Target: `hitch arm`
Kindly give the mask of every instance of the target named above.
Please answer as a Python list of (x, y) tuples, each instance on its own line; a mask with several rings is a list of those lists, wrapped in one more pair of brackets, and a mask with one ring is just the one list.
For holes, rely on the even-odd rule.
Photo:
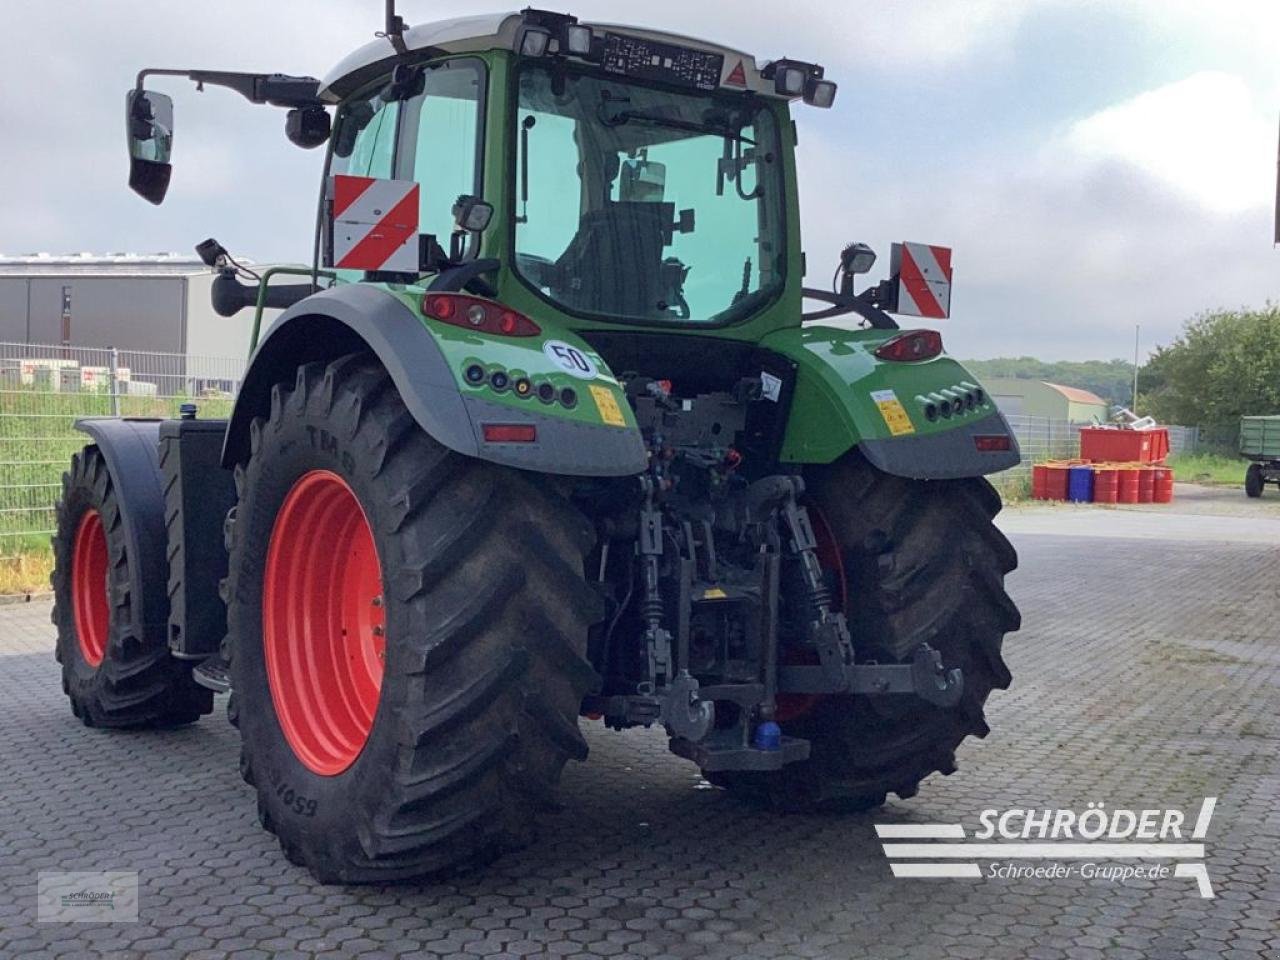
[(964, 691), (963, 673), (957, 668), (946, 669), (937, 650), (923, 643), (916, 651), (909, 664), (884, 664), (870, 663), (845, 665), (842, 677), (837, 678), (826, 666), (780, 666), (779, 671), (779, 691), (793, 693), (847, 693), (869, 695), (890, 695), (913, 694), (934, 705), (945, 708), (956, 704)]

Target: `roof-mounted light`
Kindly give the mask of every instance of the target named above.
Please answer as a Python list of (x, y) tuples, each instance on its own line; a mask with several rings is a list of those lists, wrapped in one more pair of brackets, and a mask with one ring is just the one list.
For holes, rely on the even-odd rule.
[(806, 88), (804, 99), (810, 105), (822, 108), (830, 108), (833, 104), (837, 90), (837, 83), (827, 80), (811, 80)]
[(782, 95), (792, 97), (801, 97), (804, 93), (808, 77), (805, 68), (794, 66), (784, 66), (778, 68), (775, 74), (775, 91)]
[[(553, 54), (572, 56), (590, 60), (595, 59), (593, 51), (596, 46), (591, 27), (578, 23), (576, 16), (556, 12), (526, 8), (522, 13), (522, 23), (517, 50), (524, 56), (537, 57)], [(530, 34), (543, 34), (530, 39)]]
[(547, 29), (536, 26), (526, 25), (521, 28), (518, 49), (521, 56), (537, 58), (546, 55), (551, 41), (551, 33)]
[(832, 107), (838, 86), (834, 82), (824, 80), (824, 68), (816, 64), (784, 58), (765, 65), (761, 73), (762, 77), (773, 80), (776, 94), (790, 98), (801, 98), (810, 105), (825, 108)]
[(563, 51), (575, 56), (586, 57), (590, 55), (591, 51), (593, 35), (590, 27), (579, 24), (567, 24), (564, 29), (561, 47)]

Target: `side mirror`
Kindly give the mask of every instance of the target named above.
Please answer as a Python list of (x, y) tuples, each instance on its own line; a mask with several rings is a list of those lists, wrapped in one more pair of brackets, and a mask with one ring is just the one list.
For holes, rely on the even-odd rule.
[(152, 204), (160, 204), (167, 193), (172, 171), (173, 103), (167, 95), (134, 88), (128, 92), (126, 100), (126, 130), (130, 162), (129, 187)]

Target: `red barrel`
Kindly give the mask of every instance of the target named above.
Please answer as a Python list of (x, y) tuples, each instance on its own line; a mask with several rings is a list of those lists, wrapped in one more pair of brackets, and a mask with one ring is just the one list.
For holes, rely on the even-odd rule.
[(1134, 471), (1138, 476), (1138, 503), (1153, 503), (1154, 487), (1155, 470), (1148, 468), (1140, 468)]
[(1117, 503), (1139, 503), (1139, 483), (1138, 476), (1140, 471), (1132, 468), (1121, 468), (1116, 471), (1118, 476)]
[(1032, 470), (1032, 495), (1034, 499), (1043, 500), (1048, 499), (1047, 487), (1048, 483), (1048, 464), (1035, 464)]
[(1173, 469), (1166, 467), (1154, 468), (1153, 503), (1168, 503), (1173, 501), (1174, 485)]
[(1097, 466), (1094, 471), (1094, 502), (1099, 503), (1113, 504), (1118, 502), (1119, 470), (1112, 466)]
[(1045, 499), (1063, 501), (1067, 499), (1069, 479), (1069, 466), (1064, 464), (1056, 463), (1045, 464), (1046, 474)]

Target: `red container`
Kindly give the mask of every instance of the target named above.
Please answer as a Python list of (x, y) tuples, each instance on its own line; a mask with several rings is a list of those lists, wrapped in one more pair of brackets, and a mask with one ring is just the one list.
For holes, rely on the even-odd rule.
[(1094, 502), (1101, 503), (1113, 504), (1118, 502), (1119, 469), (1111, 466), (1095, 467), (1094, 474)]
[(1173, 471), (1169, 467), (1158, 467), (1152, 471), (1155, 475), (1153, 489), (1153, 503), (1169, 503), (1173, 501), (1174, 485)]
[(1081, 427), (1081, 458), (1092, 461), (1159, 462), (1164, 460), (1169, 450), (1168, 433), (1166, 428), (1156, 428), (1149, 430), (1127, 430), (1096, 427)]
[(1155, 471), (1150, 468), (1138, 468), (1135, 472), (1138, 478), (1138, 503), (1152, 503), (1154, 495), (1154, 487)]
[(1117, 490), (1117, 503), (1139, 503), (1139, 470), (1131, 468), (1119, 468), (1117, 472), (1118, 485)]
[(1045, 464), (1035, 464), (1032, 470), (1032, 498), (1040, 500), (1044, 500), (1048, 499), (1047, 489), (1048, 479), (1048, 466)]
[(1045, 491), (1045, 499), (1050, 500), (1065, 501), (1067, 498), (1069, 478), (1069, 465), (1056, 463), (1044, 465), (1046, 470)]

